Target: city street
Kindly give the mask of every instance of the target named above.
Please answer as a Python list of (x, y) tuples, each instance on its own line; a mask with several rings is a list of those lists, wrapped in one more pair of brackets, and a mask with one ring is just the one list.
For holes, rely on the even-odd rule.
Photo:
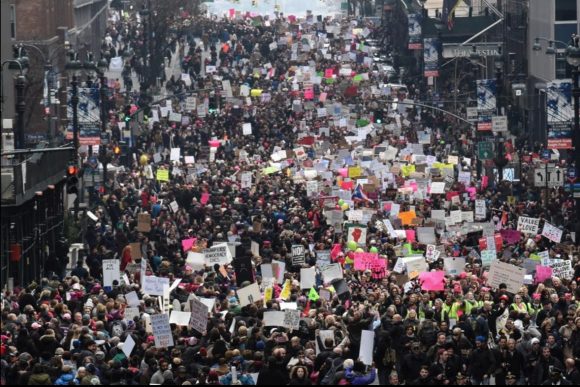
[(580, 115), (578, 2), (565, 0), (503, 2), (452, 0), (301, 1), (247, 0), (201, 2), (124, 0), (55, 3), (41, 10), (30, 2), (3, 0), (2, 66), (2, 201), (0, 261), (0, 385), (580, 385), (580, 260), (578, 236), (580, 229)]

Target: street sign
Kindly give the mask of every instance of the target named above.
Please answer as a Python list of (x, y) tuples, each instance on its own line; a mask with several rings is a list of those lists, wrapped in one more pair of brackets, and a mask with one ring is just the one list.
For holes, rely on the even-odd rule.
[(543, 150), (541, 154), (541, 159), (548, 160), (552, 159), (551, 158), (551, 151), (547, 149), (545, 150)]
[(466, 117), (469, 122), (477, 122), (478, 120), (478, 112), (477, 107), (467, 107), (466, 110)]
[(492, 159), (494, 156), (493, 147), (493, 143), (489, 142), (481, 142), (479, 143), (478, 144), (478, 156), (480, 160)]
[(546, 168), (536, 168), (534, 172), (534, 182), (536, 187), (546, 187), (546, 182), (548, 188), (560, 187), (564, 185), (564, 171), (558, 168), (552, 167)]
[(492, 119), (492, 131), (495, 132), (507, 132), (508, 130), (508, 120), (507, 116), (493, 116)]

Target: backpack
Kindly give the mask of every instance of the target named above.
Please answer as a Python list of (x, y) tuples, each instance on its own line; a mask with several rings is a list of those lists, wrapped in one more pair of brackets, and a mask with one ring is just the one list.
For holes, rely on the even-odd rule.
[(420, 327), (419, 338), (422, 345), (426, 347), (430, 347), (437, 342), (437, 337), (438, 329), (435, 328), (435, 323), (431, 320), (427, 320), (422, 323)]
[(330, 368), (326, 373), (320, 383), (322, 385), (333, 385), (337, 373), (343, 365), (344, 360), (340, 357), (331, 360), (329, 359), (328, 359), (326, 364), (324, 365), (328, 364), (329, 360), (330, 360)]

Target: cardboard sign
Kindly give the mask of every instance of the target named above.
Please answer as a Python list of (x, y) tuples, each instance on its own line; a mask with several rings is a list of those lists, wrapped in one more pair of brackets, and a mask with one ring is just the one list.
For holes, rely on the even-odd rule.
[(152, 276), (143, 276), (143, 293), (154, 296), (163, 296), (163, 286), (169, 286), (169, 279), (160, 277)]
[(497, 254), (496, 250), (492, 250), (489, 249), (481, 251), (481, 256), (482, 266), (485, 267), (490, 267), (492, 262), (494, 262), (497, 258)]
[(360, 245), (366, 245), (367, 233), (367, 227), (362, 225), (356, 224), (347, 224), (346, 227), (348, 235), (347, 236), (347, 242), (353, 241)]
[(168, 348), (174, 346), (174, 343), (169, 321), (169, 316), (166, 314), (158, 314), (150, 316), (151, 320), (152, 330), (155, 341), (155, 346), (158, 348)]
[(253, 283), (253, 284), (243, 288), (237, 290), (237, 294), (240, 301), (240, 306), (243, 307), (249, 305), (262, 299), (261, 293), (259, 287), (257, 283)]
[(574, 275), (574, 269), (572, 268), (572, 264), (570, 260), (557, 260), (559, 261), (550, 265), (552, 269), (552, 275), (561, 279), (568, 280), (573, 279)]
[(214, 246), (210, 248), (203, 251), (206, 265), (212, 267), (216, 264), (223, 265), (228, 265), (231, 261), (231, 257), (228, 246), (226, 244), (222, 245)]
[(560, 243), (562, 237), (563, 231), (547, 222), (545, 222), (543, 227), (542, 236), (543, 236), (552, 241), (556, 243)]
[(269, 327), (284, 327), (285, 312), (279, 311), (266, 311), (263, 315), (263, 320), (264, 326)]
[(475, 218), (479, 220), (484, 220), (486, 217), (486, 204), (485, 200), (479, 200), (479, 199), (475, 201)]
[(363, 330), (361, 333), (361, 341), (359, 355), (359, 359), (364, 365), (371, 366), (373, 363), (373, 354), (375, 335), (375, 331)]
[(138, 220), (137, 231), (146, 233), (151, 231), (151, 215), (147, 213), (142, 213), (138, 214)]
[(189, 304), (191, 312), (189, 325), (195, 330), (202, 334), (206, 331), (208, 319), (208, 313), (209, 309), (207, 305), (198, 299), (194, 298), (190, 300)]
[(141, 244), (137, 242), (138, 243), (130, 243), (131, 251), (131, 258), (134, 260), (142, 258), (141, 245)]
[(116, 259), (112, 259), (108, 260), (102, 260), (103, 280), (103, 287), (112, 287), (115, 280), (119, 286), (120, 282), (120, 261)]
[(310, 268), (301, 268), (300, 273), (300, 285), (301, 289), (309, 289), (316, 286), (316, 270), (315, 266)]
[(164, 169), (158, 169), (157, 171), (156, 178), (158, 181), (163, 182), (169, 182), (169, 171)]
[(448, 275), (452, 276), (456, 276), (460, 274), (465, 271), (466, 258), (445, 258), (444, 261), (444, 265), (445, 271)]
[(283, 326), (288, 329), (291, 330), (298, 330), (300, 322), (301, 312), (300, 310), (296, 310), (288, 309), (284, 311), (284, 313)]
[(122, 347), (123, 352), (127, 358), (129, 358), (134, 348), (136, 343), (135, 342), (131, 335), (129, 334), (123, 344), (123, 349)]
[(520, 216), (518, 219), (517, 230), (525, 234), (527, 234), (536, 235), (538, 232), (540, 219), (538, 218), (533, 218)]
[(305, 247), (302, 245), (292, 245), (292, 265), (295, 266), (299, 266), (305, 264)]
[(190, 312), (186, 312), (178, 311), (173, 310), (171, 313), (169, 323), (171, 324), (175, 324), (179, 326), (188, 326), (190, 322), (192, 316)]
[(342, 268), (339, 263), (335, 263), (333, 264), (327, 265), (320, 268), (321, 273), (323, 278), (324, 283), (330, 283), (334, 280), (338, 280), (343, 279), (343, 272)]
[(488, 278), (488, 284), (495, 289), (499, 288), (500, 284), (507, 284), (507, 291), (514, 294), (518, 293), (523, 283), (527, 271), (523, 268), (497, 261), (491, 262)]

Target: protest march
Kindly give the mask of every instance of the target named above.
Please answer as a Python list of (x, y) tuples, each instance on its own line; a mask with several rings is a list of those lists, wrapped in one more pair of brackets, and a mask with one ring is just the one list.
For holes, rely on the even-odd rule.
[[(53, 267), (40, 282), (18, 284), (2, 292), (1, 384), (112, 385), (191, 385), (195, 384), (296, 385), (365, 384), (447, 385), (580, 383), (579, 257), (572, 196), (560, 189), (549, 189), (547, 202), (525, 173), (540, 156), (537, 148), (505, 147), (511, 158), (531, 157), (514, 182), (481, 171), (476, 133), (470, 124), (415, 103), (426, 100), (431, 87), (415, 79), (394, 79), (374, 63), (372, 39), (380, 38), (380, 24), (361, 18), (281, 15), (270, 17), (233, 12), (222, 17), (178, 16), (179, 23), (188, 26), (168, 53), (168, 65), (178, 73), (163, 81), (162, 91), (148, 118), (131, 124), (131, 145), (125, 160), (112, 163), (104, 190), (95, 190), (80, 252), (69, 267)], [(111, 10), (107, 31), (115, 30), (112, 46), (134, 46), (142, 26), (132, 15)], [(113, 133), (129, 132), (119, 117), (123, 103), (107, 125)]]

